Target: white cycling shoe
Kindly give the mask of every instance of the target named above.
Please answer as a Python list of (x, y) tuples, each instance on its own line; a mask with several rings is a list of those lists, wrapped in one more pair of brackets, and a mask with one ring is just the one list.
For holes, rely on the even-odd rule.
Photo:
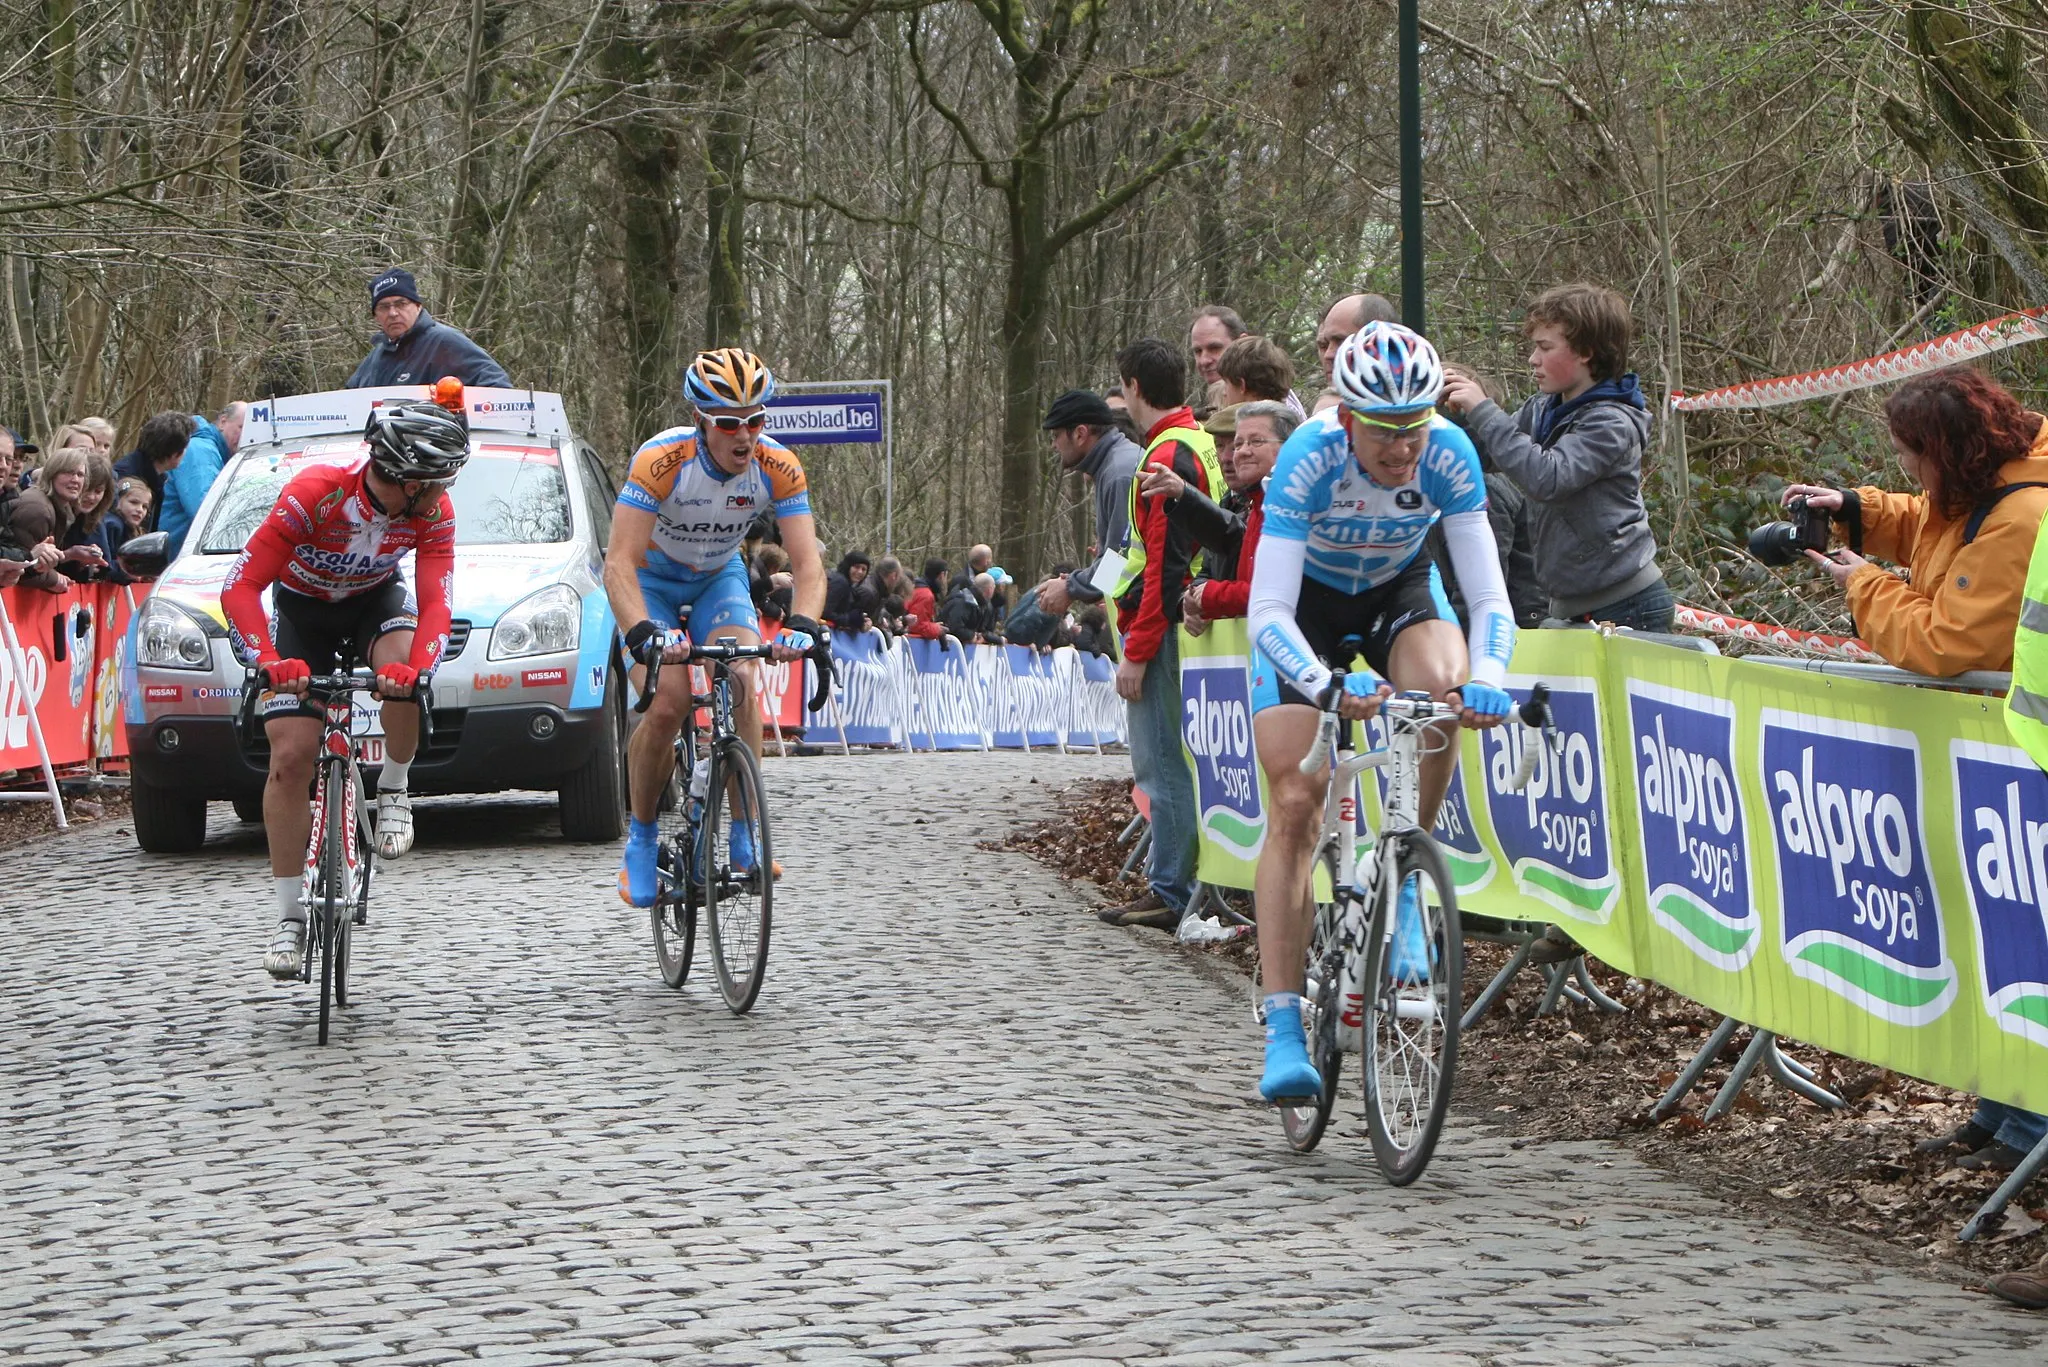
[(408, 853), (414, 842), (414, 828), (409, 792), (402, 791), (379, 791), (377, 798), (377, 813), (375, 825), (375, 852), (382, 858), (395, 859)]
[(301, 975), (306, 942), (307, 926), (305, 921), (281, 920), (278, 925), (264, 956), (264, 968), (274, 978), (284, 982), (295, 979)]

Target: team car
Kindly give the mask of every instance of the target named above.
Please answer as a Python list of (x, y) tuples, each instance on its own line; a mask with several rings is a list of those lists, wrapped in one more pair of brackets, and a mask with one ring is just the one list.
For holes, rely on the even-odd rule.
[[(413, 794), (473, 794), (538, 789), (559, 793), (561, 832), (572, 841), (610, 841), (624, 833), (626, 716), (616, 628), (602, 585), (602, 565), (617, 488), (594, 449), (570, 429), (559, 394), (471, 387), (463, 395), (472, 455), (449, 490), (456, 518), (453, 625), (446, 652), (431, 676), (429, 730), (409, 774)], [(430, 397), (424, 385), (307, 394), (252, 404), (241, 443), (202, 504), (183, 545), (135, 616), (124, 657), (122, 688), (137, 842), (154, 853), (190, 851), (204, 844), (208, 801), (228, 801), (245, 821), (259, 821), (269, 750), (261, 726), (239, 726), (246, 669), (233, 651), (219, 593), (230, 568), (290, 477), (316, 465), (361, 463), (367, 456), (361, 433), (373, 405)], [(355, 725), (367, 767), (382, 761), (378, 710), (359, 701)]]

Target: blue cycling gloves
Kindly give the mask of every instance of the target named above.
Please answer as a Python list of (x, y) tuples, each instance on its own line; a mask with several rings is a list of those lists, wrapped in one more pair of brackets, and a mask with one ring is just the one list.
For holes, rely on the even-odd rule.
[(1487, 717), (1505, 717), (1514, 707), (1512, 698), (1504, 689), (1475, 681), (1468, 681), (1460, 690), (1464, 706), (1474, 712)]

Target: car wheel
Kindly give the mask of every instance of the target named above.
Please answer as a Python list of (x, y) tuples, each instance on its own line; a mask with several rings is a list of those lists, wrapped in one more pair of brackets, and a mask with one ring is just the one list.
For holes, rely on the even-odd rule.
[(620, 671), (614, 667), (605, 693), (602, 732), (586, 763), (571, 774), (559, 789), (560, 825), (564, 837), (572, 841), (599, 843), (614, 841), (624, 836), (627, 801)]
[(255, 794), (236, 796), (231, 800), (233, 808), (238, 819), (245, 823), (262, 824), (264, 820), (263, 795), (259, 792)]
[(141, 849), (153, 853), (188, 853), (200, 849), (205, 842), (207, 802), (184, 792), (157, 787), (136, 776), (131, 779), (130, 789), (134, 833)]

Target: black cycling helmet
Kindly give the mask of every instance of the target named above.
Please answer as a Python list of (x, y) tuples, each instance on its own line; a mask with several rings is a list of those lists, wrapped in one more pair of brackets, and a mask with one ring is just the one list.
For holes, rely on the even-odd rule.
[(469, 435), (465, 418), (428, 401), (379, 406), (372, 410), (364, 432), (372, 464), (380, 475), (394, 482), (421, 481), (447, 482), (453, 479), (469, 456)]

